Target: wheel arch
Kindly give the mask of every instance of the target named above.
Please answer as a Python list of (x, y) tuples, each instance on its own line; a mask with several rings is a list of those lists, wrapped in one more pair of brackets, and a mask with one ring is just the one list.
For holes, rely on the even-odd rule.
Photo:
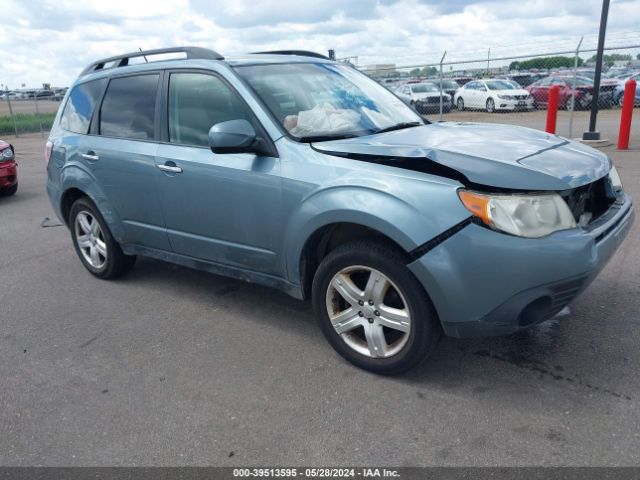
[(80, 198), (86, 197), (93, 203), (105, 220), (110, 230), (116, 241), (121, 242), (124, 238), (124, 232), (119, 217), (96, 182), (90, 174), (81, 168), (71, 166), (63, 169), (60, 182), (62, 192), (59, 200), (60, 212), (65, 223), (69, 226), (69, 217), (71, 206)]
[(300, 254), (298, 268), (302, 293), (305, 298), (310, 298), (313, 279), (322, 259), (332, 251), (342, 245), (359, 240), (370, 239), (375, 239), (406, 257), (407, 264), (410, 260), (407, 250), (400, 245), (396, 240), (378, 230), (359, 223), (345, 222), (336, 222), (319, 227), (306, 240)]

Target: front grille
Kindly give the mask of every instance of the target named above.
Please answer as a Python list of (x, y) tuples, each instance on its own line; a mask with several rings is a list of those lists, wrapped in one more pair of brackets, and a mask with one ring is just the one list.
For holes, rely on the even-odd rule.
[(514, 95), (514, 97), (518, 100), (524, 100), (529, 96), (527, 95)]
[(585, 226), (598, 218), (608, 210), (611, 205), (616, 199), (615, 193), (607, 176), (595, 182), (561, 193), (573, 215), (577, 224), (581, 226)]

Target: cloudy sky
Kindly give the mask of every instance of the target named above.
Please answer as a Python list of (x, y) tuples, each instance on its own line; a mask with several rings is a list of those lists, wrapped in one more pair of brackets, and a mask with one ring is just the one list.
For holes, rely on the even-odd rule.
[[(338, 57), (357, 56), (359, 65), (391, 62), (401, 66), (437, 62), (445, 49), (449, 59), (484, 58), (490, 46), (492, 55), (512, 55), (572, 49), (583, 34), (586, 46), (594, 46), (600, 17), (601, 0), (380, 0), (152, 0), (0, 0), (0, 7), (4, 15), (0, 51), (2, 62), (0, 85), (18, 88), (23, 84), (34, 87), (46, 82), (61, 86), (68, 85), (85, 65), (96, 59), (133, 50), (182, 45), (195, 45), (213, 48), (225, 55), (272, 49), (309, 49), (325, 53), (328, 48), (335, 48)], [(640, 44), (640, 0), (612, 0), (608, 28), (610, 45)]]

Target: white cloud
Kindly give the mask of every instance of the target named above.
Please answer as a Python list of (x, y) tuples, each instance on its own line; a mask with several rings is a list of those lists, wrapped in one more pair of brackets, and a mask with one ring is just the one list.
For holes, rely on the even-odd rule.
[[(0, 83), (15, 89), (23, 84), (36, 87), (44, 82), (67, 86), (85, 65), (99, 58), (133, 50), (180, 45), (196, 45), (210, 47), (226, 55), (273, 49), (308, 49), (325, 53), (330, 48), (335, 48), (339, 56), (359, 56), (359, 63), (395, 63), (400, 66), (437, 62), (445, 49), (449, 59), (483, 58), (490, 46), (495, 55), (514, 55), (574, 48), (580, 36), (587, 35), (586, 44), (594, 46), (599, 22), (601, 0), (532, 0), (525, 2), (514, 0), (447, 0), (431, 1), (409, 0), (324, 0), (320, 2), (303, 2), (299, 0), (221, 0), (214, 2), (203, 0), (86, 0), (82, 2), (75, 0), (0, 0), (1, 11), (12, 13), (4, 23), (0, 51), (3, 67)], [(609, 42), (640, 44), (640, 0), (612, 1), (609, 19)]]

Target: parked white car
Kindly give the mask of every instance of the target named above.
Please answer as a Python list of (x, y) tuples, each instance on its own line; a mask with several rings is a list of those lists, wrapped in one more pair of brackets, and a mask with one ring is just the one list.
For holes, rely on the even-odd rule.
[[(440, 89), (431, 82), (426, 82), (424, 83), (417, 83), (401, 85), (395, 91), (396, 95), (409, 105), (416, 109), (420, 113), (425, 113), (439, 110), (440, 106)], [(448, 113), (451, 108), (451, 95), (442, 92), (443, 113)]]
[(532, 96), (525, 90), (520, 87), (516, 87), (513, 82), (507, 80), (493, 79), (483, 79), (469, 82), (460, 88), (456, 93), (454, 99), (454, 103), (460, 111), (467, 109), (483, 109), (490, 113), (500, 110), (526, 110), (534, 108), (534, 101)]

